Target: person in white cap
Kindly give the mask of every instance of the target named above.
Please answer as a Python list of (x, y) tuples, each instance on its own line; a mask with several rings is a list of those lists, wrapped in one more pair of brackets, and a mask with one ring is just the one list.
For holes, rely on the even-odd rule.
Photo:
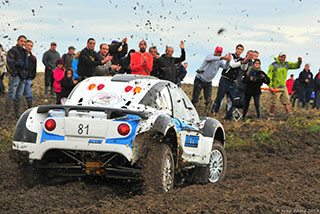
[(288, 114), (290, 114), (290, 100), (287, 88), (285, 82), (286, 84), (287, 73), (289, 69), (296, 69), (300, 68), (302, 62), (302, 58), (298, 56), (298, 61), (294, 63), (286, 61), (286, 55), (284, 52), (280, 52), (279, 56), (275, 58), (275, 62), (272, 63), (269, 67), (267, 74), (270, 79), (270, 84), (268, 85), (270, 89), (271, 94), (270, 115), (272, 117), (274, 117), (275, 111), (275, 105), (278, 99), (280, 99), (281, 104), (283, 104)]
[(213, 54), (209, 54), (196, 72), (197, 72), (194, 82), (193, 90), (192, 103), (196, 105), (199, 101), (199, 96), (202, 90), (203, 90), (206, 108), (207, 108), (211, 101), (212, 93), (212, 81), (216, 75), (219, 69), (220, 68), (224, 69), (228, 68), (231, 57), (230, 54), (224, 55), (226, 56), (221, 56), (223, 51), (223, 47), (217, 46)]

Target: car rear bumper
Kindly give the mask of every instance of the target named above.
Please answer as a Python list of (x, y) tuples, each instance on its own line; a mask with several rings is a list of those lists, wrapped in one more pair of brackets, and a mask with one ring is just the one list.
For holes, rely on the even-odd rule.
[(132, 157), (132, 147), (128, 144), (116, 144), (116, 142), (113, 143), (106, 140), (93, 141), (89, 142), (90, 139), (86, 142), (79, 143), (79, 138), (65, 137), (65, 140), (49, 140), (41, 144), (37, 143), (37, 144), (21, 142), (17, 141), (13, 141), (12, 149), (23, 152), (28, 155), (29, 160), (41, 160), (47, 151), (55, 149), (68, 150), (90, 151), (105, 152), (110, 152), (117, 153), (123, 156), (131, 163)]

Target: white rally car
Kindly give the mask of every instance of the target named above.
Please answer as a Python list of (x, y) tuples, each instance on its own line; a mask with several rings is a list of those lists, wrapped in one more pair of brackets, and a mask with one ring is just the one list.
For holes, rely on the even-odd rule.
[(220, 122), (212, 118), (206, 118), (200, 119), (194, 107), (184, 92), (173, 83), (148, 76), (132, 75), (116, 75), (112, 77), (93, 77), (86, 79), (77, 85), (69, 96), (65, 105), (48, 105), (35, 107), (24, 112), (17, 123), (14, 135), (11, 157), (18, 162), (21, 167), (28, 185), (33, 185), (45, 176), (78, 176), (93, 175), (119, 179), (142, 179), (147, 188), (166, 192), (173, 188), (175, 173), (191, 170), (193, 172), (192, 177), (203, 183), (209, 182), (214, 183), (221, 181), (225, 174), (227, 163), (224, 149), (225, 135), (224, 130)]

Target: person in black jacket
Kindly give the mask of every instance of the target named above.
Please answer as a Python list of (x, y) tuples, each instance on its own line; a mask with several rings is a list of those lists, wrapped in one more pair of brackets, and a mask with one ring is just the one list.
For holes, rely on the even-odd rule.
[(300, 83), (299, 78), (297, 78), (297, 80), (296, 78), (292, 87), (292, 95), (290, 99), (290, 100), (292, 107), (295, 107), (296, 100), (298, 99), (300, 93), (301, 87), (301, 81)]
[(36, 77), (37, 71), (36, 72), (37, 64), (37, 60), (35, 56), (31, 53), (34, 44), (31, 40), (27, 40), (26, 44), (27, 58), (28, 60), (27, 77), (26, 81), (24, 81), (24, 94), (27, 102), (28, 108), (31, 108), (32, 106), (33, 101), (32, 90), (32, 80)]
[(159, 78), (161, 79), (170, 81), (174, 83), (178, 83), (177, 82), (178, 73), (177, 73), (175, 65), (182, 62), (186, 59), (186, 54), (184, 48), (184, 43), (182, 40), (180, 43), (181, 52), (181, 56), (179, 58), (173, 57), (172, 56), (174, 52), (174, 50), (172, 47), (168, 46), (166, 48), (165, 54), (164, 54), (160, 57), (158, 61), (160, 70), (159, 73)]
[(117, 40), (112, 41), (111, 45), (109, 47), (109, 52), (112, 57), (113, 57), (111, 61), (113, 65), (119, 65), (120, 63), (120, 59), (124, 57), (128, 52), (127, 38), (125, 36), (121, 42), (115, 41)]
[(306, 64), (304, 69), (299, 75), (299, 80), (301, 84), (301, 88), (299, 96), (300, 106), (301, 108), (305, 107), (307, 109), (309, 108), (309, 104), (311, 97), (311, 96), (313, 89), (313, 75), (310, 70), (310, 65), (308, 64)]
[(64, 105), (67, 99), (67, 98), (71, 92), (74, 87), (78, 82), (77, 80), (74, 80), (74, 72), (72, 68), (68, 68), (65, 72), (64, 74), (64, 78), (61, 81), (61, 85), (62, 89), (61, 94), (61, 104)]
[(103, 60), (99, 60), (97, 56), (97, 54), (94, 50), (96, 42), (93, 38), (89, 38), (87, 41), (87, 47), (85, 48), (80, 52), (78, 65), (77, 72), (78, 76), (78, 80), (81, 81), (85, 79), (94, 75), (96, 68), (96, 66), (105, 64), (109, 59), (108, 57), (104, 58)]
[(17, 45), (12, 47), (8, 52), (7, 56), (8, 70), (7, 70), (9, 77), (9, 84), (8, 95), (6, 103), (6, 115), (9, 116), (11, 115), (12, 104), (14, 108), (15, 117), (18, 118), (20, 115), (21, 96), (23, 95), (23, 88), (19, 86), (22, 81), (27, 79), (27, 55), (26, 51), (24, 47), (26, 43), (26, 38), (24, 35), (20, 35), (17, 41)]
[(154, 76), (159, 78), (160, 73), (159, 60), (160, 57), (158, 53), (157, 48), (156, 46), (153, 46), (149, 48), (149, 54), (151, 54), (153, 58), (153, 65), (152, 70), (150, 74), (150, 76)]
[(270, 82), (270, 78), (260, 69), (261, 61), (257, 59), (253, 61), (253, 66), (249, 68), (247, 72), (242, 75), (242, 79), (245, 84), (246, 84), (245, 93), (245, 101), (243, 109), (243, 118), (241, 118), (245, 121), (249, 106), (251, 97), (255, 98), (254, 99), (254, 104), (256, 109), (257, 117), (260, 121), (261, 117), (260, 105), (261, 85), (264, 83), (269, 84)]
[(313, 109), (320, 109), (320, 68), (318, 74), (317, 73), (314, 79), (314, 87), (315, 97), (313, 105)]
[(228, 68), (222, 70), (221, 78), (220, 78), (218, 90), (214, 103), (212, 106), (211, 112), (215, 115), (217, 114), (220, 108), (222, 99), (223, 99), (226, 94), (231, 100), (231, 106), (228, 110), (227, 108), (225, 119), (227, 120), (231, 120), (232, 118), (234, 107), (235, 102), (234, 101), (236, 90), (236, 81), (238, 77), (240, 70), (245, 70), (248, 65), (249, 58), (248, 55), (245, 59), (241, 58), (241, 54), (243, 53), (244, 49), (243, 45), (239, 44), (236, 47), (236, 52), (230, 55), (231, 57)]

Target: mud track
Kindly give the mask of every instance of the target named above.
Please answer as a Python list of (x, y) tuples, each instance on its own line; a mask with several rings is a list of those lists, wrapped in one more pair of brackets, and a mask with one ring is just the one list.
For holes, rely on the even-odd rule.
[(320, 173), (319, 169), (320, 163), (320, 153), (307, 148), (304, 150), (290, 154), (280, 153), (251, 152), (237, 151), (228, 154), (228, 171), (224, 183), (217, 185), (192, 185), (181, 188), (177, 188), (168, 194), (140, 194), (136, 183), (105, 181), (74, 181), (51, 185), (39, 185), (31, 189), (25, 187), (15, 164), (10, 161), (7, 154), (0, 154), (0, 213), (128, 213), (132, 214), (137, 213), (273, 213), (280, 209), (286, 210), (303, 209), (320, 209)]

